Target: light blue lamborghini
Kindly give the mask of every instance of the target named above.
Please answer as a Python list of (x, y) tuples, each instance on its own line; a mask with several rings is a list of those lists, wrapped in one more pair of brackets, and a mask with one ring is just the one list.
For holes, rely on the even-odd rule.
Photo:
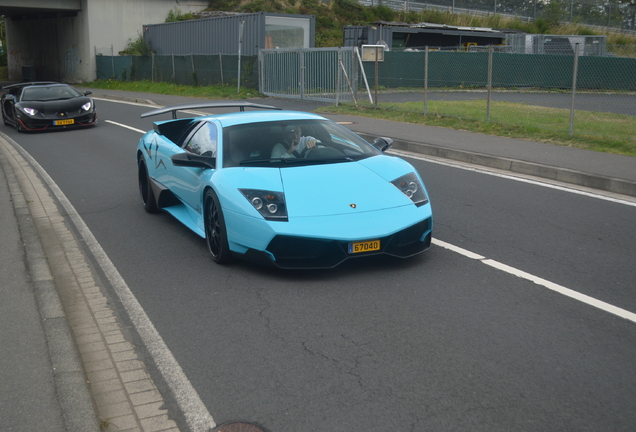
[[(139, 142), (136, 154), (140, 195), (144, 208), (151, 213), (166, 211), (204, 239), (214, 261), (220, 264), (228, 262), (235, 257), (285, 268), (331, 268), (348, 259), (382, 254), (406, 258), (420, 253), (430, 248), (432, 229), (432, 213), (427, 191), (417, 171), (403, 159), (382, 154), (393, 144), (390, 138), (377, 138), (372, 145), (343, 126), (313, 113), (281, 111), (274, 107), (243, 102), (193, 104), (172, 106), (144, 113), (143, 118), (172, 112), (172, 120), (154, 122), (154, 130), (146, 133)], [(176, 118), (179, 110), (237, 107), (238, 112), (191, 118)]]

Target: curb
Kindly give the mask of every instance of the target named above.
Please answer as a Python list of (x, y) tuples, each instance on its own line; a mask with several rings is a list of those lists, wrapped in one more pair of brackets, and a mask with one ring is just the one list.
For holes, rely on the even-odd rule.
[[(445, 147), (396, 139), (393, 143), (392, 149), (400, 150), (468, 163), (556, 181), (567, 183), (599, 190), (636, 197), (636, 182), (615, 178), (592, 174), (574, 170), (513, 159), (494, 156), (480, 153), (454, 149)], [(357, 134), (372, 142), (375, 136), (357, 131)]]
[(53, 278), (31, 214), (15, 173), (4, 152), (0, 150), (0, 160), (6, 175), (16, 217), (27, 258), (26, 266), (30, 275), (42, 323), (53, 370), (54, 382), (67, 432), (80, 432), (99, 431), (96, 414), (89, 391), (81, 360), (65, 316)]
[[(67, 408), (71, 414), (83, 404), (89, 405), (95, 428), (90, 425), (80, 425), (74, 428), (67, 427), (66, 432), (88, 432), (103, 429), (111, 430), (179, 432), (179, 427), (170, 413), (178, 418), (185, 417), (186, 429), (193, 431), (209, 430), (215, 424), (205, 409), (200, 425), (190, 419), (192, 412), (182, 405), (184, 399), (192, 398), (185, 383), (175, 387), (180, 390), (186, 387), (185, 396), (181, 394), (170, 396), (176, 398), (177, 408), (169, 411), (169, 405), (151, 375), (147, 363), (138, 353), (136, 336), (127, 335), (121, 320), (137, 322), (140, 318), (130, 311), (130, 307), (122, 300), (128, 314), (120, 315), (114, 310), (102, 290), (103, 281), (86, 256), (102, 257), (103, 251), (96, 251), (95, 242), (77, 213), (42, 169), (19, 145), (0, 133), (0, 147), (2, 160), (12, 157), (14, 183), (10, 186), (16, 189), (22, 202), (26, 219), (32, 220), (33, 237), (22, 241), (30, 241), (43, 251), (40, 260), (35, 260), (36, 267), (26, 266), (33, 274), (46, 274), (51, 296), (57, 297), (60, 319), (70, 339), (70, 344), (65, 341), (50, 343), (51, 357), (58, 353), (72, 353), (77, 364), (84, 391), (80, 392), (63, 380), (54, 380), (65, 420)], [(158, 360), (143, 335), (149, 330), (135, 325), (136, 331), (151, 355), (150, 362), (167, 361), (163, 358)], [(173, 370), (181, 368), (173, 362), (169, 365), (173, 376), (178, 374)], [(112, 275), (101, 265), (106, 277), (112, 282)], [(168, 383), (167, 393), (176, 391)], [(82, 241), (89, 248), (88, 252), (81, 247)]]

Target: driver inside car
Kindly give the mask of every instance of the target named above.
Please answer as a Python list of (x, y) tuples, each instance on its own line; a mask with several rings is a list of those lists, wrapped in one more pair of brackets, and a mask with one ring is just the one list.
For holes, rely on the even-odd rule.
[(284, 138), (283, 143), (277, 143), (273, 148), (271, 154), (271, 159), (292, 158), (303, 158), (307, 152), (315, 147), (317, 143), (316, 138), (309, 136), (302, 136), (302, 130), (300, 126), (293, 125), (289, 125), (285, 127), (283, 134)]

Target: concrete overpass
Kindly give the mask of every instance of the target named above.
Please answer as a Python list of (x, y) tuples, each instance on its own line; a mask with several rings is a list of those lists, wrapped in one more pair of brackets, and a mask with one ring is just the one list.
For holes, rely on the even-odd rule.
[(0, 12), (4, 17), (7, 39), (6, 45), (9, 80), (22, 81), (24, 71), (28, 78), (33, 78), (32, 73), (37, 80), (48, 80), (72, 83), (90, 82), (96, 78), (95, 57), (97, 53), (108, 54), (112, 52), (116, 54), (127, 46), (129, 40), (136, 40), (141, 33), (143, 24), (163, 23), (170, 11), (176, 8), (183, 13), (199, 11), (208, 6), (208, 0), (0, 0)]

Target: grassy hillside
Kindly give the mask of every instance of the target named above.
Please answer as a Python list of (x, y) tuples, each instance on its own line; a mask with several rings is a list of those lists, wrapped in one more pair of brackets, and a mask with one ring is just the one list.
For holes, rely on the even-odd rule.
[[(426, 22), (460, 26), (516, 29), (535, 34), (574, 34), (591, 35), (600, 34), (580, 25), (559, 25), (539, 19), (532, 23), (523, 22), (519, 19), (505, 19), (498, 15), (487, 17), (453, 14), (449, 12), (434, 11), (412, 12), (395, 11), (385, 6), (366, 7), (353, 0), (331, 0), (327, 2), (316, 0), (259, 0), (252, 1), (241, 0), (211, 0), (209, 11), (223, 11), (251, 13), (261, 11), (283, 13), (316, 15), (316, 47), (341, 46), (343, 37), (342, 28), (346, 25), (365, 25), (375, 21), (396, 21), (410, 23)], [(636, 45), (636, 37), (608, 33), (607, 45)], [(192, 19), (193, 15), (185, 16), (176, 11), (170, 15), (169, 20)]]

